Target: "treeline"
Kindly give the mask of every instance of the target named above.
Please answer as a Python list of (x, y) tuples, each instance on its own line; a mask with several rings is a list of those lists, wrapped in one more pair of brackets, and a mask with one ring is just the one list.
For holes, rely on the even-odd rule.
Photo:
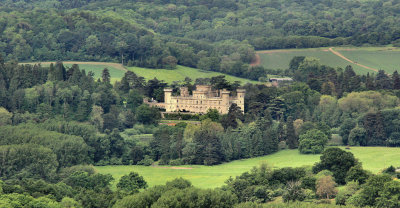
[[(255, 0), (237, 1), (233, 0), (225, 1), (216, 0), (212, 1), (132, 1), (119, 0), (111, 2), (102, 0), (96, 1), (76, 0), (72, 1), (58, 0), (42, 0), (37, 2), (13, 1), (6, 1), (2, 4), (7, 8), (20, 9), (30, 9), (38, 7), (50, 9), (55, 8), (65, 10), (76, 8), (100, 12), (106, 12), (111, 15), (120, 16), (131, 19), (146, 28), (151, 29), (160, 34), (178, 37), (185, 37), (196, 40), (205, 40), (211, 42), (217, 42), (232, 39), (241, 41), (266, 38), (263, 45), (273, 44), (273, 38), (285, 36), (299, 36), (304, 38), (289, 46), (294, 48), (305, 47), (311, 43), (307, 38), (323, 37), (319, 39), (324, 43), (324, 38), (331, 39), (331, 45), (340, 44), (344, 38), (346, 44), (358, 45), (366, 43), (384, 45), (392, 43), (397, 44), (399, 36), (399, 28), (396, 24), (399, 18), (397, 10), (399, 3), (391, 1), (380, 1), (372, 3), (366, 2), (357, 2), (345, 0), (339, 2), (325, 1), (284, 1), (280, 0), (270, 1)], [(259, 47), (254, 43), (254, 47), (262, 49), (269, 49)], [(319, 47), (325, 44), (313, 45)]]
[[(264, 164), (227, 181), (225, 186), (212, 190), (203, 190), (197, 189), (184, 179), (176, 179), (161, 186), (155, 186), (133, 195), (127, 196), (117, 201), (114, 207), (130, 207), (134, 206), (147, 207), (166, 207), (179, 206), (202, 207), (318, 207), (398, 207), (397, 191), (400, 186), (393, 166), (389, 167), (379, 174), (375, 175), (363, 169), (362, 166), (352, 154), (339, 148), (329, 148), (322, 153), (320, 161), (311, 168), (306, 167), (272, 169)], [(283, 203), (276, 202), (276, 198), (282, 198)], [(345, 188), (338, 190), (337, 185), (341, 185)]]
[(96, 1), (76, 0), (72, 1), (56, 0), (43, 0), (34, 2), (18, 1), (4, 1), (0, 6), (3, 17), (0, 22), (0, 50), (3, 57), (8, 60), (30, 61), (61, 60), (104, 61), (121, 62), (129, 66), (139, 66), (153, 68), (167, 68), (172, 69), (178, 64), (208, 70), (221, 72), (257, 80), (267, 74), (253, 71), (248, 65), (254, 58), (254, 49), (300, 48), (319, 47), (342, 45), (359, 45), (366, 44), (377, 45), (398, 44), (400, 27), (395, 23), (400, 18), (396, 9), (400, 3), (389, 1), (380, 1), (372, 5), (366, 2), (341, 1), (340, 3), (328, 1), (317, 2), (311, 1), (304, 2), (279, 0), (266, 2), (259, 0), (233, 1), (127, 1), (123, 0), (113, 1)]
[(138, 24), (123, 18), (91, 11), (75, 10), (60, 12), (54, 9), (45, 9), (38, 8), (27, 11), (15, 11), (3, 12), (0, 24), (0, 54), (7, 60), (32, 61), (52, 61), (63, 60), (119, 62), (129, 66), (138, 66), (150, 68), (161, 68), (174, 69), (177, 64), (192, 67), (197, 67), (204, 70), (219, 71), (237, 76), (247, 77), (240, 72), (247, 69), (248, 65), (254, 58), (254, 49), (248, 42), (230, 41), (213, 44), (186, 38), (175, 38), (168, 36), (161, 36)]

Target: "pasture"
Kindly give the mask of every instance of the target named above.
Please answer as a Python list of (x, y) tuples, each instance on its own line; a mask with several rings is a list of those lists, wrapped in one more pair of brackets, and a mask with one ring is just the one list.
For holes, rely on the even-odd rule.
[(376, 73), (375, 70), (382, 69), (391, 74), (400, 66), (400, 49), (392, 47), (334, 47), (333, 50), (348, 59), (347, 61), (342, 57), (334, 53), (328, 48), (300, 49), (277, 50), (259, 51), (257, 52), (260, 57), (260, 64), (266, 68), (273, 69), (287, 69), (291, 59), (295, 56), (301, 56), (314, 57), (320, 60), (320, 63), (326, 65), (334, 67), (346, 67), (347, 65), (351, 65), (357, 74)]
[[(109, 70), (111, 78), (111, 82), (114, 82), (120, 80), (124, 75), (126, 71), (126, 70), (121, 64), (105, 62), (80, 62), (70, 61), (66, 61), (64, 62), (63, 63), (66, 68), (70, 67), (74, 64), (78, 64), (80, 69), (84, 69), (87, 74), (90, 70), (94, 73), (94, 78), (96, 79), (101, 78), (102, 72), (104, 68), (110, 69)], [(40, 63), (42, 66), (47, 67), (52, 63), (56, 63), (54, 62), (34, 62), (30, 63), (19, 63), (22, 64), (36, 64)]]
[[(176, 69), (172, 70), (162, 69), (153, 69), (137, 67), (125, 67), (120, 64), (116, 63), (102, 62), (85, 62), (65, 61), (63, 63), (66, 68), (70, 67), (74, 64), (78, 64), (81, 69), (85, 69), (86, 73), (92, 70), (95, 79), (101, 78), (101, 75), (104, 68), (108, 68), (110, 73), (112, 82), (119, 81), (124, 75), (127, 70), (129, 70), (135, 73), (139, 76), (143, 77), (147, 80), (155, 78), (162, 80), (170, 84), (175, 81), (183, 81), (187, 77), (191, 78), (194, 82), (198, 78), (209, 78), (217, 76), (224, 75), (229, 82), (233, 82), (238, 81), (243, 84), (248, 83), (259, 83), (259, 82), (233, 76), (217, 72), (204, 71), (197, 69), (178, 65)], [(40, 63), (41, 65), (46, 67), (55, 62), (32, 62), (28, 63), (19, 63), (22, 64), (36, 64)]]
[(163, 69), (152, 69), (136, 67), (128, 67), (128, 70), (132, 71), (138, 75), (143, 77), (147, 80), (151, 79), (156, 78), (160, 80), (163, 80), (168, 83), (171, 83), (175, 81), (183, 81), (187, 77), (191, 78), (194, 82), (196, 78), (209, 78), (217, 76), (224, 75), (229, 82), (233, 82), (238, 81), (242, 83), (242, 84), (247, 83), (258, 83), (258, 82), (225, 74), (217, 72), (205, 71), (193, 68), (182, 66), (177, 66), (177, 68), (173, 70)]
[[(255, 158), (240, 160), (214, 166), (202, 166), (198, 165), (174, 167), (162, 166), (164, 167), (152, 166), (96, 166), (95, 168), (99, 173), (106, 174), (111, 174), (115, 179), (114, 186), (121, 176), (133, 171), (137, 172), (144, 177), (150, 186), (165, 184), (165, 182), (180, 177), (190, 180), (194, 186), (202, 188), (213, 188), (222, 186), (230, 176), (235, 177), (249, 170), (253, 167), (264, 163), (271, 167), (277, 168), (288, 167), (312, 166), (314, 163), (319, 161), (320, 155), (305, 155), (299, 154), (298, 150), (283, 150), (273, 154)], [(374, 147), (351, 147), (350, 151), (362, 162), (364, 168), (376, 174), (383, 169), (391, 165), (400, 166), (400, 148)]]

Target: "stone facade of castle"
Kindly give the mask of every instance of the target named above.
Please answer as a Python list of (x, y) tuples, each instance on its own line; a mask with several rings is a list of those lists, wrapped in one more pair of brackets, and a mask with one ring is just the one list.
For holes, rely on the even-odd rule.
[(240, 107), (243, 112), (244, 110), (244, 105), (245, 89), (238, 89), (236, 95), (237, 96), (230, 96), (230, 92), (225, 89), (220, 91), (211, 90), (211, 86), (205, 85), (197, 85), (195, 90), (189, 96), (189, 91), (187, 87), (180, 87), (180, 96), (172, 96), (172, 89), (168, 88), (164, 89), (164, 97), (165, 95), (164, 103), (148, 102), (147, 103), (152, 106), (156, 106), (164, 109), (168, 112), (179, 112), (202, 113), (206, 113), (210, 109), (216, 109), (219, 113), (223, 114), (227, 114), (232, 103), (236, 103), (238, 107)]

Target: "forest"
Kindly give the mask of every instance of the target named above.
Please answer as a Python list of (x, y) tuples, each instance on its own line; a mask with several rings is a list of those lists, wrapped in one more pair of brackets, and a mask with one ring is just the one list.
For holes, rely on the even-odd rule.
[(36, 1), (20, 0), (5, 0), (0, 3), (0, 52), (5, 60), (32, 61), (54, 61), (67, 60), (119, 62), (129, 66), (139, 66), (151, 68), (173, 68), (178, 64), (210, 71), (217, 71), (256, 80), (264, 74), (264, 70), (248, 71), (248, 65), (254, 58), (254, 51), (263, 49), (300, 48), (346, 45), (383, 45), (392, 44), (397, 47), (400, 38), (399, 15), (400, 2), (387, 0), (377, 1), (326, 0), (322, 1), (244, 0), (204, 0), (200, 1), (176, 0), (171, 1), (83, 0), (40, 0)]
[[(388, 166), (376, 175), (366, 170), (352, 153), (334, 146), (375, 146), (400, 147), (400, 76), (396, 70), (392, 75), (383, 71), (362, 75), (356, 74), (351, 66), (335, 68), (321, 64), (313, 57), (295, 56), (285, 70), (269, 69), (250, 65), (255, 56), (255, 49), (301, 48), (344, 45), (399, 45), (400, 32), (399, 21), (400, 1), (376, 1), (324, 0), (320, 1), (274, 0), (156, 0), (152, 1), (104, 0), (2, 0), (0, 7), (0, 207), (78, 207), (308, 207), (400, 207), (400, 187), (398, 167)], [(165, 166), (194, 165), (216, 165), (236, 160), (268, 155), (284, 149), (297, 149), (300, 154), (320, 154), (320, 161), (311, 166), (278, 168), (263, 164), (236, 177), (227, 178), (224, 186), (214, 189), (197, 189), (187, 179), (178, 178), (163, 185), (150, 187), (141, 175), (135, 172), (124, 175), (116, 182), (112, 175), (97, 173), (94, 166), (119, 165), (161, 165)], [(211, 85), (214, 90), (228, 89), (234, 96), (237, 89), (246, 89), (244, 113), (234, 103), (223, 116), (213, 109), (202, 115), (167, 114), (162, 118), (160, 110), (144, 104), (143, 99), (154, 99), (163, 103), (163, 88), (170, 87), (177, 95), (181, 86), (187, 87), (190, 93), (200, 84)], [(178, 65), (194, 67), (204, 71), (214, 71), (264, 82), (269, 74), (294, 78), (294, 83), (278, 86), (271, 86), (262, 82), (258, 84), (230, 82), (223, 76), (183, 80), (171, 83), (156, 78), (147, 80), (128, 69), (122, 79), (112, 83), (109, 70), (105, 67), (99, 79), (94, 79), (94, 73), (76, 65), (65, 67), (62, 60), (115, 62), (128, 66), (173, 69)], [(24, 62), (58, 61), (48, 67)], [(164, 120), (177, 122), (175, 126), (161, 125)]]
[[(111, 84), (108, 68), (103, 70), (101, 78), (94, 80), (92, 71), (87, 72), (76, 65), (65, 67), (61, 62), (45, 67), (38, 65), (21, 65), (14, 61), (0, 63), (0, 162), (0, 176), (2, 180), (2, 203), (10, 203), (18, 197), (19, 206), (31, 207), (36, 203), (58, 206), (106, 207), (129, 207), (141, 201), (149, 206), (169, 207), (175, 198), (182, 203), (179, 195), (189, 192), (196, 198), (201, 198), (212, 204), (204, 205), (199, 199), (193, 207), (213, 207), (225, 200), (227, 206), (251, 207), (281, 198), (286, 202), (298, 201), (330, 203), (335, 196), (336, 204), (386, 207), (386, 203), (396, 195), (393, 187), (384, 193), (375, 190), (373, 201), (369, 201), (368, 183), (373, 184), (378, 180), (382, 187), (400, 185), (397, 181), (390, 183), (392, 177), (397, 177), (394, 167), (388, 167), (387, 175), (374, 175), (364, 169), (352, 154), (337, 148), (326, 148), (333, 136), (342, 138), (336, 145), (367, 146), (387, 146), (398, 147), (400, 143), (398, 124), (400, 81), (397, 71), (390, 75), (381, 70), (378, 74), (357, 75), (350, 66), (337, 69), (319, 64), (316, 59), (305, 57), (294, 57), (285, 73), (297, 81), (287, 86), (274, 87), (258, 84), (229, 83), (223, 76), (193, 80), (187, 79), (179, 83), (168, 84), (156, 79), (147, 80), (128, 70), (121, 80)], [(91, 165), (153, 165), (182, 165), (187, 164), (214, 165), (239, 159), (268, 155), (286, 148), (297, 149), (303, 154), (322, 154), (320, 162), (309, 168), (294, 168), (272, 169), (268, 167), (257, 167), (250, 172), (226, 181), (226, 185), (220, 189), (206, 191), (192, 187), (189, 181), (182, 179), (167, 183), (165, 187), (148, 187), (142, 177), (134, 172), (126, 176), (126, 182), (118, 181), (117, 189), (111, 188), (112, 176), (96, 173)], [(209, 110), (205, 115), (193, 115), (167, 114), (167, 119), (181, 119), (176, 126), (159, 125), (161, 117), (159, 110), (143, 104), (143, 98), (154, 98), (162, 101), (164, 87), (172, 87), (174, 93), (179, 93), (179, 86), (186, 86), (191, 92), (197, 84), (209, 84), (215, 89), (230, 89), (233, 94), (238, 87), (246, 90), (244, 113), (233, 103), (227, 114), (221, 115), (215, 110)], [(329, 193), (320, 194), (318, 186), (328, 187)], [(335, 184), (347, 187), (344, 191), (337, 192)], [(349, 161), (335, 161), (335, 156)], [(140, 138), (146, 134), (153, 134), (150, 138)], [(301, 194), (294, 198), (292, 191)], [(287, 178), (276, 178), (288, 174)]]

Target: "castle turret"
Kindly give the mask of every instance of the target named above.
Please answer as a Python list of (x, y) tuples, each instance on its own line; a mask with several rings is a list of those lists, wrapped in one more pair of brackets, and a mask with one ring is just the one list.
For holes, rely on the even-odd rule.
[(237, 100), (236, 104), (240, 107), (243, 112), (244, 112), (244, 102), (245, 94), (246, 90), (244, 89), (237, 89)]
[(188, 87), (180, 87), (180, 96), (183, 97), (189, 97), (189, 92)]
[(171, 107), (171, 105), (172, 101), (171, 103), (172, 93), (172, 89), (168, 88), (164, 88), (164, 96), (165, 108), (167, 112), (170, 112), (174, 110)]
[(228, 113), (230, 105), (230, 91), (229, 91), (225, 89), (224, 88), (221, 92), (221, 96), (223, 109), (222, 109), (221, 113), (224, 114)]

